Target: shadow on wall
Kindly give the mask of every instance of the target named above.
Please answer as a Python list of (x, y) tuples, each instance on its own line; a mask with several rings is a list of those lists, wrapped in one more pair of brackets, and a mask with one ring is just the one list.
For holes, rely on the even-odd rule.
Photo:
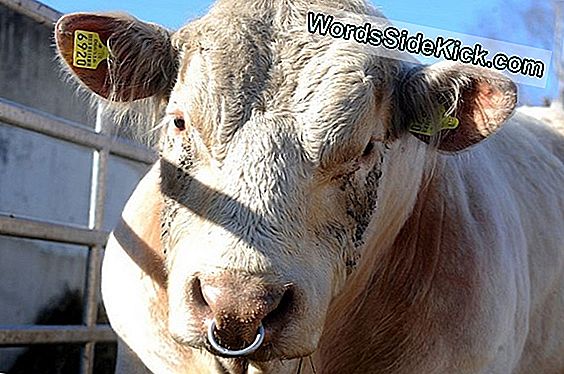
[[(73, 344), (46, 345), (33, 345), (20, 355), (8, 373), (13, 374), (74, 374), (79, 373), (81, 345)], [(80, 291), (66, 290), (61, 296), (56, 298), (45, 308), (39, 313), (35, 323), (39, 325), (82, 325), (83, 301)], [(98, 343), (95, 347), (95, 355), (94, 374), (114, 374), (117, 348), (116, 343)], [(109, 323), (103, 306), (99, 305), (98, 323)]]

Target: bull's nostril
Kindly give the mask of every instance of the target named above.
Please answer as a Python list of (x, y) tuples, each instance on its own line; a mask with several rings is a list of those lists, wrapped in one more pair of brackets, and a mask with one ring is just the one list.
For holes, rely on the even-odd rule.
[(267, 315), (263, 320), (265, 324), (276, 328), (280, 328), (283, 324), (287, 318), (287, 316), (291, 311), (293, 307), (294, 299), (294, 291), (292, 287), (288, 287), (285, 291), (281, 299), (276, 308)]
[(201, 282), (199, 278), (195, 278), (192, 284), (191, 294), (193, 303), (198, 306), (201, 307), (209, 308), (209, 305), (205, 298), (203, 293), (202, 288)]

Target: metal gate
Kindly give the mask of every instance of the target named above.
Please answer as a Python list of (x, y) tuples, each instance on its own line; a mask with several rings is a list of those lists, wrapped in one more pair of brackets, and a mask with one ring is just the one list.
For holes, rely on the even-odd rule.
[[(155, 153), (147, 148), (123, 141), (102, 131), (103, 117), (99, 106), (94, 130), (76, 123), (0, 98), (0, 124), (26, 130), (55, 139), (69, 146), (78, 145), (88, 150), (91, 162), (90, 190), (90, 194), (87, 224), (78, 225), (58, 223), (47, 220), (30, 219), (10, 211), (0, 213), (0, 235), (19, 238), (78, 245), (88, 248), (87, 263), (85, 277), (82, 325), (3, 325), (0, 320), (0, 347), (16, 347), (37, 344), (57, 344), (68, 343), (81, 345), (81, 374), (93, 373), (94, 361), (94, 348), (96, 343), (116, 341), (115, 334), (109, 325), (100, 325), (96, 323), (98, 311), (101, 263), (104, 249), (109, 233), (103, 229), (104, 207), (106, 193), (108, 168), (111, 155), (143, 165), (151, 165), (156, 159)], [(41, 25), (51, 28), (61, 14), (33, 0), (0, 0), (0, 4), (9, 8)]]
[(45, 343), (83, 343), (81, 362), (81, 373), (93, 373), (94, 346), (96, 342), (115, 341), (116, 337), (109, 325), (96, 325), (97, 309), (100, 284), (100, 268), (104, 247), (109, 233), (102, 230), (102, 225), (108, 161), (110, 154), (149, 165), (155, 161), (155, 154), (151, 150), (123, 142), (111, 136), (102, 134), (102, 115), (99, 109), (94, 131), (72, 124), (67, 121), (39, 113), (29, 108), (4, 100), (0, 98), (0, 122), (92, 149), (94, 153), (92, 161), (91, 191), (89, 213), (89, 223), (87, 227), (80, 227), (19, 217), (12, 215), (0, 215), (0, 235), (88, 246), (89, 250), (88, 254), (84, 304), (83, 324), (78, 326), (46, 326), (34, 325), (10, 326), (0, 325), (0, 346), (18, 346)]

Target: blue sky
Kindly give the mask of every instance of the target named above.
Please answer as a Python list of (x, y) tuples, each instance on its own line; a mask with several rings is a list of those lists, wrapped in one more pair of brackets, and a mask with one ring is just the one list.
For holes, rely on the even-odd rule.
[[(554, 15), (550, 7), (551, 0), (483, 0), (467, 1), (437, 0), (372, 0), (371, 2), (379, 7), (387, 17), (393, 20), (401, 21), (484, 37), (488, 37), (510, 42), (546, 49), (553, 49), (554, 36), (551, 28), (554, 21)], [(63, 13), (82, 11), (126, 11), (141, 19), (161, 24), (173, 29), (181, 27), (186, 21), (204, 14), (213, 2), (198, 0), (171, 0), (149, 1), (127, 0), (114, 1), (104, 0), (46, 0), (42, 2)], [(539, 104), (544, 97), (556, 97), (556, 80), (550, 76), (548, 87), (544, 89), (525, 86), (521, 86), (522, 102), (527, 103)], [(526, 18), (528, 18), (528, 30)]]
[[(160, 23), (173, 29), (180, 27), (189, 19), (204, 14), (214, 1), (190, 0), (168, 0), (154, 1), (120, 0), (119, 2), (106, 0), (45, 0), (44, 3), (61, 12), (120, 10), (126, 11), (144, 20)], [(485, 1), (461, 2), (455, 5), (451, 0), (431, 0), (424, 2), (424, 6), (420, 5), (421, 1), (406, 0), (402, 1), (394, 0), (371, 1), (382, 9), (389, 18), (440, 28), (446, 28), (461, 32), (465, 32), (471, 25), (468, 16), (485, 8), (496, 8), (491, 6), (492, 1)]]

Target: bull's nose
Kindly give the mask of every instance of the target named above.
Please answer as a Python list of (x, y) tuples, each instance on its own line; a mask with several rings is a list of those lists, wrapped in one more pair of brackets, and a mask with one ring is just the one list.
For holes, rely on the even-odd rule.
[(208, 319), (214, 322), (213, 334), (220, 346), (232, 350), (240, 350), (256, 342), (259, 331), (263, 331), (262, 327), (268, 330), (274, 325), (281, 325), (287, 316), (292, 297), (290, 285), (268, 283), (258, 277), (229, 273), (217, 276), (200, 278), (201, 295), (208, 308)]

